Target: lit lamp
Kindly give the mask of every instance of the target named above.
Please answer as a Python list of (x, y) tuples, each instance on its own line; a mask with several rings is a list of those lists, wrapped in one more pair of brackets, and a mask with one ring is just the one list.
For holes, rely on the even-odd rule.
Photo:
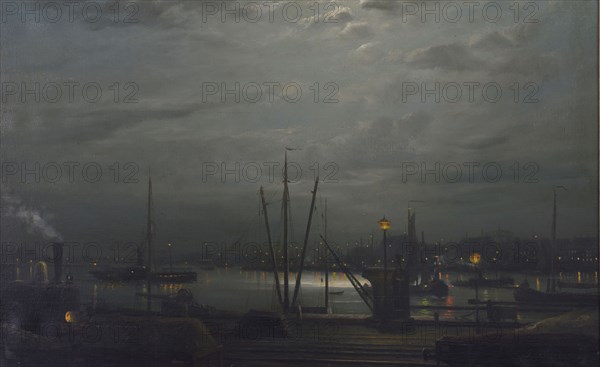
[(479, 262), (480, 264), (481, 258), (481, 254), (477, 252), (473, 252), (469, 257), (470, 261), (476, 268), (478, 275), (477, 279), (475, 281), (475, 292), (476, 314), (476, 319), (477, 331), (479, 331), (479, 306), (478, 291), (478, 287), (479, 281), (482, 276), (481, 272), (478, 267)]
[(384, 308), (387, 314), (387, 289), (388, 291), (387, 282), (388, 270), (387, 253), (386, 232), (391, 226), (391, 222), (385, 218), (385, 215), (378, 223), (380, 227), (383, 232), (383, 236), (384, 256), (383, 260), (384, 264), (384, 291), (383, 293), (384, 297), (383, 302), (384, 300)]
[(172, 255), (171, 250), (172, 244), (170, 243), (168, 243), (169, 257), (170, 268), (170, 272), (171, 274), (173, 273), (172, 264)]
[(470, 255), (470, 262), (475, 265), (477, 265), (479, 264), (481, 260), (481, 256), (479, 253), (475, 252)]
[(380, 227), (384, 232), (388, 230), (391, 226), (391, 222), (384, 217), (382, 219), (378, 221), (378, 223), (380, 226)]
[(65, 322), (70, 323), (76, 322), (75, 321), (74, 313), (71, 311), (66, 311), (65, 316)]

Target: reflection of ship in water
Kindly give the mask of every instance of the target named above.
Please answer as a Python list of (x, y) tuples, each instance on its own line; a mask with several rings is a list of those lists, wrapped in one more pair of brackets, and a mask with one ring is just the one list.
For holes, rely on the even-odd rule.
[(142, 248), (138, 246), (136, 251), (137, 259), (137, 263), (135, 266), (121, 267), (110, 267), (98, 270), (90, 271), (93, 276), (100, 280), (107, 281), (130, 281), (145, 280), (153, 282), (178, 283), (187, 282), (193, 282), (197, 280), (197, 273), (192, 271), (186, 270), (174, 271), (172, 265), (168, 271), (155, 271), (152, 242), (154, 234), (154, 229), (152, 187), (151, 179), (149, 179), (148, 186), (147, 221), (146, 235), (147, 255), (148, 260), (146, 266), (144, 263), (144, 256)]

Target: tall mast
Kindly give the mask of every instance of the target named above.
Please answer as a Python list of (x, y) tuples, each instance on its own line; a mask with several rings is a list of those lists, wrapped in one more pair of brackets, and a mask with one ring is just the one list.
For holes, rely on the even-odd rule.
[(555, 286), (556, 286), (555, 282), (554, 265), (555, 252), (556, 244), (556, 213), (557, 215), (556, 200), (557, 196), (556, 192), (556, 188), (554, 188), (553, 193), (553, 210), (552, 233), (552, 239), (551, 262), (551, 291), (555, 292)]
[(551, 261), (551, 289), (554, 293), (556, 287), (554, 263), (555, 259), (556, 243), (557, 216), (557, 194), (556, 189), (560, 189), (567, 190), (566, 187), (560, 185), (554, 187), (553, 192), (553, 211), (552, 234), (552, 238)]
[(292, 301), (292, 305), (295, 305), (300, 288), (305, 258), (310, 230), (315, 203), (316, 195), (319, 180), (318, 176), (315, 181), (314, 187), (312, 192), (312, 196), (309, 214), (306, 230), (304, 238), (303, 247), (300, 260), (299, 268), (295, 285), (294, 293)]
[(282, 305), (282, 299), (280, 286), (277, 267), (277, 264), (274, 250), (271, 237), (271, 233), (269, 225), (267, 206), (266, 202), (264, 198), (264, 193), (262, 185), (260, 191), (262, 206), (265, 218), (265, 223), (267, 234), (270, 255), (273, 267), (273, 272), (275, 281), (275, 285), (279, 303)]
[(289, 309), (289, 270), (288, 247), (288, 203), (289, 197), (288, 186), (287, 163), (287, 151), (285, 152), (284, 171), (284, 176), (283, 180), (284, 184), (283, 201), (283, 246), (284, 268), (284, 313), (287, 313)]
[(152, 186), (151, 177), (149, 177), (148, 186), (147, 212), (147, 240), (148, 260), (147, 258), (148, 266), (148, 270), (150, 273), (153, 269), (153, 264), (152, 241), (152, 234), (153, 230), (152, 215), (153, 215), (152, 210)]
[[(329, 276), (328, 261), (327, 261), (329, 253), (328, 252), (324, 246), (325, 252), (324, 250), (325, 276), (325, 309), (327, 314), (328, 312), (328, 304), (329, 284)], [(324, 228), (325, 240), (328, 238), (327, 233), (327, 199), (325, 199), (324, 212)]]
[(149, 174), (148, 189), (147, 214), (147, 246), (148, 251), (147, 264), (146, 274), (147, 280), (147, 311), (150, 312), (151, 310), (151, 282), (153, 265), (152, 246), (152, 233), (153, 229), (152, 222), (152, 186), (151, 177)]

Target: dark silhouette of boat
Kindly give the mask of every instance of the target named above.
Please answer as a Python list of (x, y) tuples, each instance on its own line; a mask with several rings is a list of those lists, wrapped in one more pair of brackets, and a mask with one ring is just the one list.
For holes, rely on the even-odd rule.
[(341, 291), (330, 291), (329, 294), (332, 295), (342, 295), (344, 292), (344, 290), (339, 290)]
[(147, 277), (147, 269), (143, 266), (134, 266), (130, 267), (120, 268), (114, 267), (103, 269), (90, 271), (91, 274), (96, 278), (103, 281), (110, 281), (114, 282), (121, 281), (128, 281), (145, 280)]
[(563, 304), (576, 305), (593, 305), (598, 306), (599, 298), (597, 294), (576, 293), (562, 292), (543, 292), (531, 289), (527, 281), (525, 281), (514, 290), (514, 298), (518, 303), (529, 304), (542, 304), (540, 305), (556, 304), (565, 305)]
[(153, 282), (176, 283), (193, 282), (197, 280), (197, 273), (192, 271), (174, 271), (152, 272), (148, 278), (148, 270), (144, 267), (139, 267), (118, 268), (114, 267), (109, 269), (90, 271), (91, 274), (96, 278), (103, 281), (112, 282), (117, 282), (140, 281), (149, 280)]
[(152, 188), (151, 178), (149, 179), (147, 213), (147, 237), (146, 241), (147, 247), (147, 264), (144, 266), (143, 252), (142, 248), (138, 247), (136, 252), (137, 258), (137, 263), (135, 266), (123, 267), (110, 267), (105, 269), (89, 271), (97, 279), (104, 281), (117, 282), (138, 281), (145, 280), (150, 282), (173, 283), (193, 282), (197, 280), (197, 273), (192, 271), (173, 271), (172, 267), (169, 271), (152, 271), (154, 260), (152, 253), (153, 248), (152, 243), (154, 231), (153, 211)]
[(560, 185), (554, 188), (553, 212), (552, 233), (552, 244), (550, 253), (551, 263), (551, 269), (546, 292), (541, 292), (530, 288), (529, 284), (526, 280), (514, 290), (514, 298), (518, 303), (544, 305), (568, 305), (591, 306), (598, 306), (599, 300), (599, 294), (563, 292), (556, 292), (556, 274), (554, 262), (554, 250), (556, 247), (556, 200), (557, 196), (556, 189), (559, 188), (566, 189)]
[(410, 294), (415, 295), (425, 296), (429, 295), (434, 296), (439, 298), (443, 298), (448, 296), (449, 290), (448, 284), (444, 281), (440, 279), (433, 279), (432, 281), (419, 285), (413, 285), (409, 286)]
[(581, 283), (565, 282), (558, 281), (557, 283), (557, 287), (559, 288), (563, 288), (584, 289), (591, 289), (598, 288), (598, 284), (585, 283)]
[(195, 282), (197, 279), (197, 273), (192, 271), (170, 271), (168, 272), (155, 272), (151, 273), (150, 279), (155, 282), (177, 283), (186, 282)]
[(477, 286), (480, 287), (501, 288), (505, 287), (512, 288), (514, 287), (514, 279), (510, 277), (488, 278), (479, 278), (475, 277), (467, 280), (461, 280), (452, 282), (452, 285), (459, 287), (469, 287), (473, 288)]
[(29, 279), (16, 279), (12, 281), (0, 281), (0, 316), (3, 326), (9, 326), (16, 330), (27, 330), (32, 332), (39, 331), (44, 324), (63, 325), (73, 322), (78, 316), (80, 309), (80, 290), (73, 282), (73, 277), (69, 272), (63, 280), (63, 243), (54, 243), (52, 247), (54, 252), (54, 278), (49, 280), (47, 263), (41, 261), (32, 266)]

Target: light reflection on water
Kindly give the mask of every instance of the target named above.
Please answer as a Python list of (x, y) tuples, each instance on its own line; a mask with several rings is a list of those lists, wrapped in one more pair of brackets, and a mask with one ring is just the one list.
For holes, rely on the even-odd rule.
[[(240, 312), (244, 312), (250, 309), (275, 310), (277, 305), (273, 274), (265, 271), (247, 271), (232, 267), (209, 270), (198, 270), (198, 282), (189, 284), (157, 284), (152, 287), (152, 294), (174, 294), (183, 287), (191, 290), (198, 302), (212, 306), (218, 309)], [(112, 306), (129, 308), (146, 305), (140, 301), (136, 293), (146, 293), (145, 282), (135, 283), (104, 283), (98, 281), (88, 274), (83, 274), (75, 279), (81, 288), (82, 301), (86, 303), (100, 300)], [(329, 272), (329, 290), (334, 292), (345, 291), (341, 294), (329, 294), (329, 302), (333, 313), (346, 314), (366, 314), (370, 312), (343, 273)], [(317, 271), (304, 271), (302, 278), (302, 287), (299, 295), (300, 303), (303, 307), (324, 306), (324, 273)], [(453, 306), (468, 306), (468, 299), (476, 298), (474, 288), (450, 286), (448, 298), (440, 299), (427, 296), (413, 296), (410, 301), (412, 305)], [(514, 301), (512, 288), (486, 288), (482, 287), (479, 292), (480, 299), (496, 301)], [(537, 290), (544, 290), (548, 277), (543, 275), (530, 275), (515, 273), (508, 273), (500, 275), (514, 278), (516, 285), (524, 280), (533, 281)], [(470, 310), (439, 310), (413, 309), (412, 313), (432, 316), (434, 312), (438, 312), (441, 319), (454, 319)], [(586, 273), (560, 274), (558, 278), (563, 281), (582, 282), (593, 282), (598, 280), (598, 273)], [(474, 277), (472, 273), (451, 273), (441, 273), (442, 278), (451, 282), (455, 280), (464, 280)], [(297, 273), (290, 273), (290, 298), (292, 297)], [(355, 274), (360, 283), (365, 284), (367, 280)], [(160, 300), (153, 300), (155, 310), (159, 308)], [(280, 282), (283, 286), (283, 274), (279, 273)]]

